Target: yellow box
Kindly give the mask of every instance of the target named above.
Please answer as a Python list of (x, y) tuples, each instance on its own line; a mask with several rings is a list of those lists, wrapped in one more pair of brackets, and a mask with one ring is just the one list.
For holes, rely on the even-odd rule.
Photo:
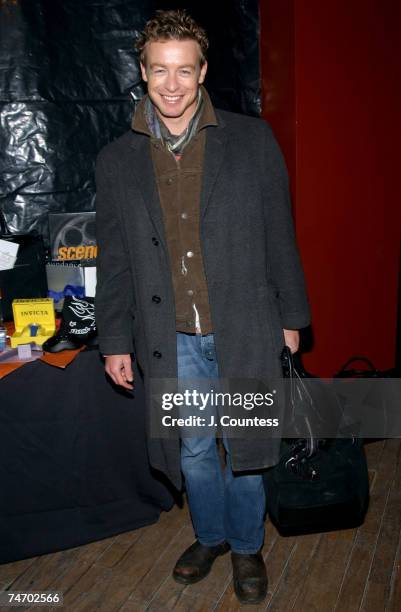
[[(11, 347), (15, 347), (21, 344), (26, 344), (32, 342), (41, 345), (50, 337), (54, 335), (56, 327), (55, 322), (54, 300), (51, 298), (38, 298), (34, 299), (14, 299), (12, 304), (15, 328), (15, 332), (11, 337)], [(37, 334), (32, 336), (32, 325), (38, 325)]]

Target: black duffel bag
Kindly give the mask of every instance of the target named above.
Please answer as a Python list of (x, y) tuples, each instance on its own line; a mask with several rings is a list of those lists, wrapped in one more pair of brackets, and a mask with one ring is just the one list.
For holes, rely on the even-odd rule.
[[(312, 432), (310, 438), (286, 439), (282, 441), (280, 463), (264, 472), (267, 510), (272, 521), (282, 535), (296, 535), (357, 527), (362, 524), (367, 510), (369, 499), (369, 483), (366, 459), (362, 441), (356, 438), (343, 438), (321, 439), (314, 437)], [(291, 372), (296, 386), (301, 384), (295, 396), (300, 402), (308, 384), (308, 376), (298, 361), (296, 368), (291, 353), (287, 349), (284, 354), (286, 360), (291, 360)], [(321, 410), (324, 414), (325, 406), (315, 406), (315, 410)]]
[(45, 264), (45, 248), (42, 236), (31, 234), (11, 233), (8, 228), (1, 210), (0, 213), (0, 239), (7, 240), (19, 244), (17, 259), (13, 268), (9, 270), (4, 270), (0, 271), (0, 289), (2, 297), (1, 304), (4, 320), (13, 320), (12, 307), (12, 299), (47, 297), (47, 284)]

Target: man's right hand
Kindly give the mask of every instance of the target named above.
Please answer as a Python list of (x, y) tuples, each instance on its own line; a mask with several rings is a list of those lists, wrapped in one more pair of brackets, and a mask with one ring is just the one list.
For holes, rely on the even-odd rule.
[(127, 389), (132, 390), (133, 388), (133, 375), (131, 357), (128, 353), (121, 355), (105, 355), (105, 371), (111, 378), (115, 384)]

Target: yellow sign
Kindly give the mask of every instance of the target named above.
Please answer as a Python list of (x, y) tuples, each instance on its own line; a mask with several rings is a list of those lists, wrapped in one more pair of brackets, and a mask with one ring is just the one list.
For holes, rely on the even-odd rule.
[(15, 328), (15, 332), (11, 338), (11, 346), (14, 348), (20, 344), (26, 344), (32, 342), (42, 345), (48, 338), (54, 335), (55, 331), (55, 319), (54, 302), (52, 298), (39, 298), (35, 299), (14, 299), (12, 304)]

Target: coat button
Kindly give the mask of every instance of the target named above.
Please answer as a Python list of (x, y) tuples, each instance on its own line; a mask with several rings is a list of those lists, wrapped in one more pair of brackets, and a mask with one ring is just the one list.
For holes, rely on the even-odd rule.
[(159, 241), (154, 237), (152, 237), (152, 242), (156, 247), (159, 243)]
[(155, 295), (153, 296), (152, 297), (152, 302), (157, 303), (157, 304), (161, 302), (161, 300), (160, 296), (156, 295)]
[(191, 251), (188, 251), (186, 254), (188, 258), (192, 258), (194, 255), (195, 254)]
[(162, 356), (162, 354), (158, 351), (157, 350), (153, 352), (153, 356), (158, 359), (160, 359)]
[(166, 182), (169, 186), (170, 185), (174, 182), (174, 179), (172, 178), (168, 178)]

